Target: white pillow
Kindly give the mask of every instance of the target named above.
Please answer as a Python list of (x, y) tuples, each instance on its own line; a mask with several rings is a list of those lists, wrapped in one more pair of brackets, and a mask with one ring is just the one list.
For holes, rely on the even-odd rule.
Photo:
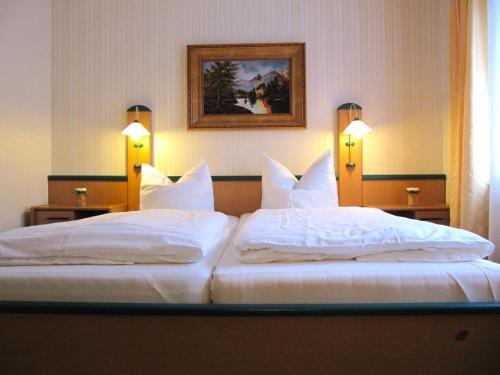
[(164, 208), (179, 209), (202, 211), (214, 211), (214, 203), (212, 182), (210, 173), (207, 165), (205, 161), (201, 160), (197, 165), (187, 172), (179, 179), (177, 183), (174, 183), (160, 171), (147, 164), (142, 164), (141, 175), (140, 198), (140, 210)]
[(299, 182), (295, 177), (287, 168), (267, 155), (265, 155), (265, 163), (262, 178), (262, 208), (266, 209), (297, 208), (307, 208), (338, 207), (338, 198), (337, 187), (333, 163), (333, 156), (330, 150), (320, 156), (308, 169), (303, 175)]

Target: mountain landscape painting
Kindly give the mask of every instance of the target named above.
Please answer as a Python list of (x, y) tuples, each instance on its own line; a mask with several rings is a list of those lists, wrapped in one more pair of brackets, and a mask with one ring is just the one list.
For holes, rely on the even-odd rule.
[(290, 61), (286, 59), (266, 59), (262, 60), (225, 60), (203, 61), (203, 114), (216, 114), (247, 115), (252, 114), (259, 115), (279, 113), (284, 114), (290, 114)]

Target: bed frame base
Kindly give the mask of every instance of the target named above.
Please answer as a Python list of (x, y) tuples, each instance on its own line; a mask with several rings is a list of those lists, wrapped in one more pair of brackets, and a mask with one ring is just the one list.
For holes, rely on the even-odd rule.
[(497, 311), (432, 311), (404, 310), (388, 312), (367, 309), (354, 313), (344, 310), (300, 309), (276, 310), (235, 308), (232, 313), (224, 308), (208, 313), (195, 309), (188, 313), (179, 308), (166, 313), (160, 310), (123, 312), (83, 309), (52, 311), (10, 311), (0, 306), (0, 374), (98, 374), (102, 373), (145, 374), (317, 374), (498, 374), (500, 369), (500, 315)]

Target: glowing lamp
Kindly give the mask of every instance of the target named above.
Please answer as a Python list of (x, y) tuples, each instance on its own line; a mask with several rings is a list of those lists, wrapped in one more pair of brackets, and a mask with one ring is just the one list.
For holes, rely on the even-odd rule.
[(143, 136), (149, 136), (151, 133), (137, 120), (135, 120), (127, 126), (121, 133), (122, 135), (129, 136), (136, 142)]
[(152, 134), (139, 122), (139, 110), (137, 105), (136, 108), (136, 119), (131, 122), (120, 134), (131, 137), (134, 142), (134, 147), (137, 151), (136, 156), (136, 161), (133, 168), (141, 168), (140, 157), (140, 150), (143, 146), (143, 144), (139, 142), (140, 138), (144, 136), (149, 136)]
[[(349, 111), (349, 124), (343, 132), (345, 134), (349, 136), (349, 140), (345, 144), (349, 149), (349, 160), (346, 164), (346, 167), (351, 168), (355, 167), (356, 164), (351, 160), (351, 150), (354, 145), (355, 147), (355, 142), (351, 140), (351, 135), (360, 140), (363, 135), (372, 131), (372, 129), (362, 121), (361, 121), (357, 115), (357, 110), (355, 105), (351, 104)], [(354, 107), (355, 114), (353, 119), (351, 116), (351, 112)]]
[(353, 135), (356, 139), (360, 139), (363, 135), (367, 133), (372, 132), (372, 129), (362, 121), (360, 119), (356, 118), (346, 127), (346, 129), (342, 132), (345, 134), (349, 135)]

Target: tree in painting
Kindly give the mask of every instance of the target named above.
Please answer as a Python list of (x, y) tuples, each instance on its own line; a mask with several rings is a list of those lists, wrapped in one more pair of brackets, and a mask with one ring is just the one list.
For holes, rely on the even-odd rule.
[(236, 100), (234, 88), (237, 75), (239, 69), (238, 65), (230, 61), (215, 61), (210, 68), (204, 71), (204, 112), (207, 113), (224, 114), (231, 113), (251, 113), (251, 112), (240, 107), (234, 106), (237, 101)]

